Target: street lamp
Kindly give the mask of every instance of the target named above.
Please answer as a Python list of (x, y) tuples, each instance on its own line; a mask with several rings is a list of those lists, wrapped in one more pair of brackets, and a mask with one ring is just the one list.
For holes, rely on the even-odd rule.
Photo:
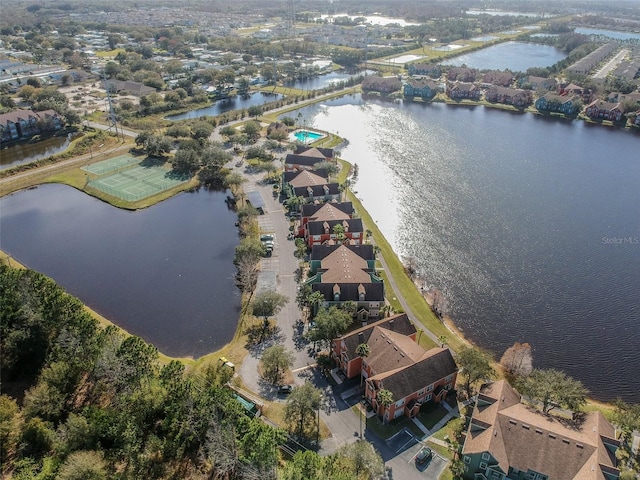
[(360, 400), (360, 406), (361, 404), (362, 411), (359, 412), (360, 420), (360, 439), (364, 438), (363, 437), (363, 425), (362, 414), (364, 413), (366, 417), (366, 401), (364, 397)]

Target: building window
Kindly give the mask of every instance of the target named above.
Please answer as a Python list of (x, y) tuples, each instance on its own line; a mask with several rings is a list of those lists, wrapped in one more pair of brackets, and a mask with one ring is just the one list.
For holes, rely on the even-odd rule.
[(397, 408), (399, 408), (403, 406), (405, 402), (405, 399), (404, 398), (396, 402), (396, 404), (395, 404)]
[(449, 375), (445, 378), (445, 382), (447, 383), (451, 382), (452, 378), (453, 380), (453, 375)]
[(427, 388), (427, 390), (428, 392), (433, 390), (433, 385), (429, 385)]
[(482, 459), (484, 460), (488, 460), (490, 459), (490, 455), (486, 452), (482, 454)]
[(426, 402), (431, 400), (432, 396), (433, 395), (429, 394), (425, 397), (425, 400)]
[(479, 467), (481, 470), (485, 470), (487, 467), (487, 463), (483, 462), (482, 461), (479, 465)]
[(465, 455), (464, 458), (464, 462), (465, 464), (469, 464), (471, 463), (471, 459), (470, 457)]

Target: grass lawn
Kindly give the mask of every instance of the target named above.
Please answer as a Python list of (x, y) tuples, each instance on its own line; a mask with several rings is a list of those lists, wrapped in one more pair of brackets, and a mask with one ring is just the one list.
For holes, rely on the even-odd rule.
[(404, 416), (392, 421), (388, 424), (383, 424), (381, 420), (376, 416), (372, 416), (366, 420), (366, 428), (380, 438), (385, 440), (390, 438), (395, 434), (406, 428), (419, 438), (420, 438), (425, 434), (410, 420)]
[(459, 428), (463, 421), (461, 418), (453, 418), (441, 429), (433, 434), (434, 437), (440, 440), (445, 441), (445, 437), (452, 438), (454, 437), (454, 432)]
[(425, 412), (420, 411), (417, 416), (418, 420), (426, 426), (430, 430), (448, 413), (446, 409), (439, 405), (438, 406), (434, 406)]

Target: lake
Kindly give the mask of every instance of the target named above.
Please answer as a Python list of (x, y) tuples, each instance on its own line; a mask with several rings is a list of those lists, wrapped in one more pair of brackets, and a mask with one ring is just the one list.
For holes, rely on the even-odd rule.
[(19, 143), (0, 150), (0, 170), (9, 168), (26, 163), (28, 163), (54, 155), (67, 149), (71, 141), (71, 135), (65, 136), (56, 136), (47, 138), (37, 142), (29, 143)]
[(640, 34), (638, 33), (625, 32), (608, 30), (601, 29), (585, 28), (580, 27), (575, 29), (575, 32), (586, 35), (599, 35), (619, 40), (635, 40), (640, 41)]
[(230, 341), (235, 333), (240, 311), (240, 294), (234, 283), (235, 268), (232, 262), (238, 239), (235, 213), (227, 209), (224, 192), (215, 192), (202, 189), (192, 193), (184, 193), (149, 208), (133, 212), (118, 209), (74, 189), (63, 185), (43, 185), (35, 189), (22, 191), (0, 199), (0, 244), (3, 250), (24, 264), (53, 278), (70, 293), (116, 324), (156, 345), (163, 353), (174, 356), (200, 356), (218, 349)]
[(273, 94), (262, 92), (258, 92), (245, 96), (235, 96), (222, 100), (218, 100), (211, 106), (191, 111), (185, 113), (166, 117), (167, 120), (174, 121), (197, 118), (204, 116), (217, 116), (229, 111), (245, 109), (254, 106), (259, 106), (277, 100), (281, 97), (279, 94)]
[(359, 165), (359, 178), (353, 189), (399, 255), (415, 257), (425, 286), (443, 289), (453, 319), (469, 338), (498, 357), (515, 341), (532, 343), (536, 368), (558, 368), (583, 381), (597, 399), (610, 400), (619, 396), (629, 401), (640, 402), (640, 243), (640, 160), (637, 154), (640, 143), (639, 133), (528, 114), (517, 114), (480, 107), (448, 106), (444, 104), (399, 103), (366, 100), (356, 95), (301, 109), (306, 125), (336, 133), (350, 140), (340, 156)]
[(325, 88), (339, 82), (347, 81), (352, 78), (356, 77), (360, 75), (364, 75), (364, 71), (356, 73), (332, 72), (308, 78), (295, 80), (294, 82), (288, 82), (284, 84), (284, 86), (302, 90), (316, 90)]
[(509, 69), (514, 72), (518, 71), (523, 72), (532, 67), (548, 67), (564, 59), (567, 55), (554, 47), (529, 43), (511, 41), (498, 44), (474, 52), (460, 55), (444, 61), (447, 65), (460, 66), (465, 65), (469, 68), (499, 70)]

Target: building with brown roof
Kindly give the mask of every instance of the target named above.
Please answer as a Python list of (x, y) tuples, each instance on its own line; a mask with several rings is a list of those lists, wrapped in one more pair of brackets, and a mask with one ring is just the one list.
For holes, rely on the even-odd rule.
[(384, 304), (384, 285), (382, 279), (376, 275), (375, 262), (362, 256), (366, 251), (359, 252), (345, 245), (339, 245), (325, 256), (314, 264), (313, 276), (306, 283), (311, 286), (312, 290), (322, 293), (323, 299), (319, 306), (328, 308), (334, 305), (339, 306), (347, 302), (352, 302), (356, 307), (354, 313), (355, 317), (362, 321), (367, 321), (371, 318), (379, 318), (381, 308)]
[[(457, 367), (449, 350), (442, 348), (424, 349), (415, 342), (416, 329), (405, 314), (399, 314), (373, 323), (333, 340), (331, 354), (348, 379), (360, 375), (365, 379), (364, 397), (385, 422), (404, 415), (412, 417), (418, 413), (421, 406), (428, 402), (441, 402), (455, 386)], [(378, 402), (378, 392), (383, 389), (388, 390), (392, 393), (393, 403), (386, 406)], [(367, 344), (369, 348), (369, 356), (361, 357), (356, 353), (359, 344)]]
[(283, 193), (288, 197), (293, 197), (295, 188), (320, 185), (325, 185), (329, 183), (328, 178), (328, 172), (323, 169), (319, 170), (305, 170), (285, 171), (283, 174)]
[(308, 239), (309, 234), (307, 227), (309, 222), (321, 222), (335, 220), (347, 220), (353, 217), (354, 210), (351, 202), (327, 202), (325, 203), (306, 203), (301, 206), (300, 219), (300, 226), (298, 232), (298, 236)]
[(297, 145), (293, 153), (296, 155), (317, 157), (319, 153), (326, 161), (330, 162), (334, 160), (334, 150), (329, 148), (314, 147), (310, 147), (305, 145)]
[(599, 100), (595, 100), (585, 107), (585, 112), (591, 119), (601, 119), (614, 121), (618, 122), (622, 120), (624, 115), (624, 110), (619, 102), (614, 103), (610, 102), (606, 102), (598, 99)]
[(50, 131), (58, 130), (62, 128), (62, 120), (58, 113), (53, 110), (36, 111), (28, 110), (16, 110), (11, 112), (0, 114), (0, 141), (2, 143), (15, 140), (29, 138), (35, 135)]
[[(358, 218), (354, 219), (350, 218), (332, 218), (334, 219), (315, 220), (307, 222), (304, 228), (304, 237), (306, 243), (310, 249), (315, 245), (320, 245), (332, 241), (340, 241), (336, 233), (334, 227), (338, 225), (342, 226), (343, 232), (343, 239), (349, 243), (357, 245), (363, 243), (364, 234), (362, 220)], [(335, 210), (327, 210), (329, 211), (333, 212)]]
[(365, 91), (376, 91), (384, 94), (388, 94), (399, 90), (402, 86), (402, 82), (397, 76), (389, 77), (380, 77), (373, 75), (369, 75), (364, 78), (362, 82), (362, 89)]
[(480, 88), (476, 85), (471, 83), (454, 82), (452, 83), (447, 83), (446, 92), (447, 96), (452, 99), (456, 100), (465, 99), (478, 100), (481, 98), (482, 92)]
[(479, 394), (467, 432), (461, 456), (465, 467), (464, 479), (529, 480), (618, 480), (619, 474), (615, 453), (619, 445), (612, 425), (598, 412), (586, 413), (583, 422), (579, 424), (552, 417), (522, 403), (520, 396), (504, 379), (484, 386)]

